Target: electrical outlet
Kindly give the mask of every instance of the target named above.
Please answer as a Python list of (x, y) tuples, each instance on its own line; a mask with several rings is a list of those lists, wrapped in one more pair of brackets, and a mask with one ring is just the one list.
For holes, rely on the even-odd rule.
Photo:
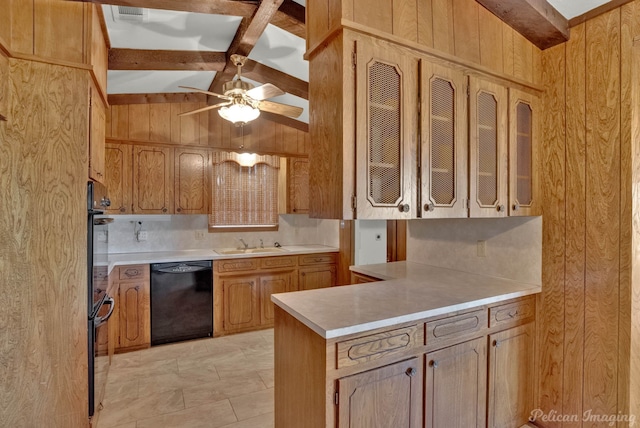
[(204, 240), (205, 238), (205, 234), (206, 232), (202, 230), (196, 230), (195, 233), (195, 239), (198, 240)]
[(147, 231), (139, 231), (137, 234), (137, 240), (140, 241), (145, 241), (148, 239), (148, 235)]
[(486, 241), (482, 240), (478, 240), (477, 243), (477, 256), (480, 257), (486, 257)]
[(106, 231), (99, 231), (97, 235), (97, 241), (100, 242), (107, 242), (108, 238), (108, 236)]

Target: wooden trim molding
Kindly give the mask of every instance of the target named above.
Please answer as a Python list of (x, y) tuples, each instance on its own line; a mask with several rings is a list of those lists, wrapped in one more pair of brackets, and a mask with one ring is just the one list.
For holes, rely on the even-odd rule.
[(630, 3), (635, 0), (611, 0), (600, 6), (588, 11), (583, 14), (570, 19), (568, 22), (570, 27), (574, 27), (598, 16), (606, 13), (612, 10), (620, 7), (628, 3)]
[(125, 105), (146, 104), (169, 103), (189, 103), (206, 102), (207, 96), (203, 94), (191, 93), (152, 93), (150, 94), (110, 94), (108, 97), (108, 101), (110, 105)]
[(475, 0), (542, 50), (568, 41), (570, 36), (568, 20), (563, 16), (545, 0), (512, 0), (507, 2), (499, 0)]

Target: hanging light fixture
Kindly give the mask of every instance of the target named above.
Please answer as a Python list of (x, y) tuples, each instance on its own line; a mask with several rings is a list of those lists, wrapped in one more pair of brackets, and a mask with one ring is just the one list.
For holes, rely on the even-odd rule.
[(236, 126), (243, 125), (258, 118), (260, 114), (260, 110), (250, 105), (240, 98), (241, 99), (235, 99), (231, 105), (222, 107), (218, 110), (219, 115), (223, 118), (235, 124)]

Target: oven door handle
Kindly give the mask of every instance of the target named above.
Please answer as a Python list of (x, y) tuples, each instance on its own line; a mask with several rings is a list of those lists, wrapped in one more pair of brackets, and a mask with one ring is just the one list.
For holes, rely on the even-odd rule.
[(96, 316), (94, 320), (94, 327), (96, 328), (107, 322), (114, 310), (115, 306), (115, 300), (111, 297), (107, 296), (105, 300), (104, 301), (103, 305), (107, 304), (111, 306), (108, 312), (105, 316), (101, 317)]

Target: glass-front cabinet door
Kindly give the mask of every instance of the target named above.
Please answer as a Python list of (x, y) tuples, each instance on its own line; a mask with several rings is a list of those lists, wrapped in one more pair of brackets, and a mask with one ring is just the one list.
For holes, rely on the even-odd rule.
[(470, 76), (469, 107), (469, 122), (470, 142), (469, 147), (470, 193), (470, 217), (502, 217), (507, 215), (508, 192), (507, 147), (507, 89), (500, 85), (480, 79), (474, 76)]
[(466, 166), (467, 143), (465, 97), (465, 77), (463, 73), (454, 69), (431, 63), (425, 60), (421, 64), (422, 111), (421, 124), (421, 217), (426, 218), (451, 218), (468, 216), (466, 205), (468, 175)]
[(416, 216), (417, 208), (413, 188), (416, 179), (417, 103), (417, 59), (397, 49), (391, 49), (382, 43), (363, 43), (356, 46), (357, 57), (356, 102), (356, 187), (357, 191), (356, 206), (356, 219), (408, 219)]
[(538, 128), (538, 101), (536, 96), (514, 89), (509, 89), (509, 96), (509, 216), (527, 216), (540, 214), (537, 191), (538, 187), (537, 178), (538, 162), (536, 141)]

